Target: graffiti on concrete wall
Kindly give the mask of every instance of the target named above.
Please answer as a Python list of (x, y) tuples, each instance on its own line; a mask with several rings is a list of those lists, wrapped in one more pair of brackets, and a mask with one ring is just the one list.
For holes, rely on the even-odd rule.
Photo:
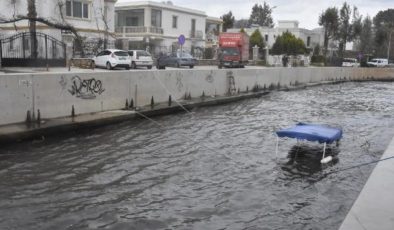
[(72, 77), (71, 82), (72, 82), (71, 87), (68, 91), (71, 95), (78, 97), (76, 98), (87, 99), (92, 99), (96, 98), (97, 95), (101, 95), (105, 90), (102, 85), (102, 82), (93, 78), (87, 79), (82, 80), (79, 76), (76, 75)]
[(206, 76), (205, 80), (209, 83), (213, 83), (214, 81), (213, 75), (213, 71), (209, 71), (211, 72)]
[(60, 86), (61, 84), (62, 90), (65, 90), (67, 86), (67, 79), (63, 76), (61, 76), (61, 80), (59, 82)]
[(181, 92), (184, 86), (183, 85), (182, 78), (182, 74), (178, 72), (176, 78), (176, 85), (179, 92)]
[(20, 85), (18, 86), (24, 86), (28, 87), (32, 86), (32, 81), (28, 80), (19, 80), (18, 84)]

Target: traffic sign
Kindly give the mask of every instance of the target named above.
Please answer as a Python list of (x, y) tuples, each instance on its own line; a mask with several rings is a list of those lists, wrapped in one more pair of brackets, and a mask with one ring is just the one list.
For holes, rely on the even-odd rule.
[(185, 41), (186, 40), (184, 35), (180, 35), (178, 38), (178, 42), (180, 45), (184, 45)]

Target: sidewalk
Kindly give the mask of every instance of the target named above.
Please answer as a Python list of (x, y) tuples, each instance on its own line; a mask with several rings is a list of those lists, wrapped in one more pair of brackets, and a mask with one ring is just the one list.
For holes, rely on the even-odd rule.
[[(339, 230), (363, 230), (367, 229), (376, 230), (390, 230), (394, 229), (394, 198), (393, 194), (394, 188), (394, 159), (387, 159), (389, 160), (382, 161), (377, 164), (375, 168), (357, 199), (348, 213)], [(381, 158), (382, 159), (388, 158), (394, 156), (394, 137)]]
[(101, 72), (105, 72), (112, 71), (114, 70), (98, 69), (100, 68), (91, 69), (87, 69), (76, 67), (71, 67), (70, 69), (67, 67), (51, 67), (47, 69), (48, 68), (42, 67), (5, 67), (1, 69), (0, 70), (0, 75), (4, 74), (17, 73), (60, 73), (75, 72), (82, 73)]

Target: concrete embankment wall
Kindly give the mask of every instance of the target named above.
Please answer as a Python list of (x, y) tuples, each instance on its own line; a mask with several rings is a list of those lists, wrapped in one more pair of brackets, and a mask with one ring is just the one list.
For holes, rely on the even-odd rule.
[(27, 110), (36, 116), (39, 109), (42, 119), (70, 116), (73, 106), (76, 114), (91, 113), (124, 108), (126, 100), (133, 99), (134, 105), (141, 106), (150, 104), (153, 95), (155, 103), (168, 101), (169, 94), (174, 99), (183, 99), (186, 93), (198, 98), (204, 92), (206, 96), (225, 95), (231, 85), (229, 80), (232, 76), (234, 80), (233, 88), (243, 91), (250, 90), (256, 85), (267, 88), (271, 85), (284, 87), (301, 83), (306, 83), (341, 80), (394, 79), (394, 69), (360, 68), (268, 68), (266, 69), (233, 69), (211, 70), (192, 70), (186, 69), (159, 71), (134, 70), (130, 71), (113, 71), (109, 72), (97, 71), (90, 73), (48, 73), (26, 74), (9, 74), (0, 76), (0, 125), (22, 122), (26, 120)]

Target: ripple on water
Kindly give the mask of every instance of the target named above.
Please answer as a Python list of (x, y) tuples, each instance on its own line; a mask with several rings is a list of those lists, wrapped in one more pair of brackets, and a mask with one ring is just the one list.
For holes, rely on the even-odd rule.
[[(24, 143), (0, 149), (0, 229), (11, 229), (203, 229), (337, 229), (368, 177), (373, 167), (369, 166), (347, 171), (332, 172), (360, 163), (370, 162), (379, 158), (393, 135), (393, 125), (394, 83), (370, 83), (328, 85), (290, 92), (275, 92), (257, 99), (252, 99), (220, 106), (194, 109), (193, 114), (177, 114), (155, 118), (164, 128), (146, 120), (127, 122), (86, 131), (70, 136), (49, 139), (39, 143)], [(323, 123), (344, 128), (344, 137), (339, 148), (329, 147), (326, 153), (336, 156), (334, 162), (326, 166), (320, 165), (321, 146), (314, 144), (298, 144), (293, 140), (280, 141), (279, 158), (275, 159), (275, 130), (292, 125), (299, 121)]]

